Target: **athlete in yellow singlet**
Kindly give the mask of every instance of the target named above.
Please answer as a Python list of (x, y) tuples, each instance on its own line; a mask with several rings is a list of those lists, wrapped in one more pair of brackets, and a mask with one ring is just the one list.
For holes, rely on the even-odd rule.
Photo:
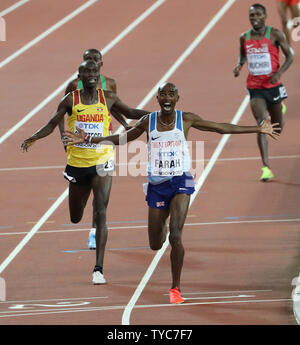
[[(105, 90), (111, 91), (117, 94), (117, 85), (115, 80), (109, 77), (102, 75), (100, 72), (103, 65), (103, 60), (102, 55), (100, 51), (94, 48), (91, 48), (86, 50), (83, 54), (83, 61), (93, 60), (97, 65), (99, 70), (100, 76), (98, 83), (98, 88)], [(96, 226), (94, 216), (92, 218), (92, 226), (90, 230), (87, 243), (89, 249), (96, 249), (96, 238), (95, 240)], [(82, 81), (78, 77), (71, 81), (66, 88), (65, 95), (78, 89), (82, 89)], [(114, 118), (127, 130), (131, 128), (127, 123), (121, 114), (115, 111), (110, 112)], [(63, 133), (65, 129), (65, 122), (63, 118), (58, 125), (60, 133), (61, 138), (63, 141)], [(112, 130), (112, 123), (110, 123), (110, 135)], [(64, 145), (65, 152), (67, 150), (66, 145)]]
[[(82, 219), (84, 208), (92, 190), (94, 198), (94, 217), (96, 225), (96, 263), (94, 269), (92, 283), (97, 284), (106, 284), (103, 274), (103, 265), (104, 255), (107, 238), (106, 213), (112, 182), (112, 177), (110, 173), (114, 168), (112, 160), (114, 150), (103, 145), (99, 149), (87, 141), (68, 150), (68, 162), (63, 176), (69, 181), (69, 207), (71, 222), (78, 223)], [(67, 94), (60, 102), (57, 110), (52, 116), (48, 123), (22, 143), (21, 147), (24, 153), (36, 141), (51, 134), (62, 119), (68, 114), (68, 123), (71, 131), (75, 133), (76, 127), (85, 129), (88, 134), (87, 138), (107, 136), (109, 132), (110, 117), (108, 112), (116, 111), (131, 119), (139, 119), (149, 112), (142, 110), (130, 108), (119, 99), (115, 93), (97, 88), (100, 75), (97, 64), (89, 60), (82, 63), (79, 67), (79, 76), (83, 84), (83, 89)]]
[[(68, 117), (67, 122), (71, 131), (76, 132), (76, 127), (78, 126), (83, 129), (91, 136), (99, 136), (104, 137), (110, 135), (110, 128), (111, 118), (105, 100), (103, 89), (97, 89), (98, 97), (97, 103), (90, 105), (83, 104), (81, 101), (81, 90), (76, 90), (72, 93), (73, 97), (73, 101), (72, 114)], [(114, 152), (111, 145), (102, 145), (100, 149), (96, 144), (80, 144), (73, 147), (67, 147), (67, 153), (68, 165), (80, 168), (106, 164), (110, 160), (114, 159)]]

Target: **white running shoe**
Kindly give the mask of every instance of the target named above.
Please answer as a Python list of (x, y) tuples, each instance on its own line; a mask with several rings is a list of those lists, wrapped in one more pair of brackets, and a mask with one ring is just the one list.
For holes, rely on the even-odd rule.
[(88, 241), (88, 248), (92, 250), (96, 249), (96, 241), (95, 237), (96, 229), (94, 228), (93, 227), (90, 231)]
[(96, 271), (94, 272), (93, 273), (93, 278), (92, 280), (93, 284), (97, 285), (102, 284), (106, 284), (106, 281), (103, 275), (100, 271)]

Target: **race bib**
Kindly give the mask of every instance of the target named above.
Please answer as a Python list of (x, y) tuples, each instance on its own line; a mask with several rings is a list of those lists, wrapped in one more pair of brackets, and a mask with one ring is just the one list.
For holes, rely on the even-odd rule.
[(271, 73), (272, 69), (271, 58), (269, 53), (257, 53), (255, 54), (249, 54), (248, 57), (248, 66), (250, 74), (255, 75), (253, 76), (263, 75), (267, 75)]
[[(85, 131), (86, 134), (92, 137), (102, 137), (103, 135), (104, 122), (87, 122), (75, 121), (74, 132), (78, 134), (78, 132), (76, 128), (77, 127)], [(99, 148), (99, 144), (85, 143), (80, 143), (82, 144), (77, 144), (73, 146), (83, 148), (95, 149)]]
[(154, 141), (151, 142), (151, 176), (178, 176), (183, 174), (183, 148), (182, 141), (178, 140), (176, 141), (166, 141), (162, 142)]

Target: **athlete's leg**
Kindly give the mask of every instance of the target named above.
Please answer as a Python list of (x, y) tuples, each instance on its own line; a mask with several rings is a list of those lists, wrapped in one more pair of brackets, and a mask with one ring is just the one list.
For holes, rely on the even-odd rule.
[(69, 206), (70, 218), (73, 223), (79, 223), (82, 218), (84, 210), (91, 191), (91, 186), (90, 184), (84, 185), (78, 185), (70, 182), (69, 185)]
[(92, 178), (92, 187), (94, 196), (93, 207), (94, 216), (96, 228), (96, 266), (103, 267), (104, 253), (107, 240), (107, 236), (106, 213), (111, 189), (112, 181), (112, 176), (98, 176), (98, 175)]
[(295, 5), (290, 5), (291, 16), (293, 20), (293, 26), (294, 28), (299, 26), (300, 22), (299, 23), (300, 19), (296, 20), (298, 19), (295, 19), (300, 17), (300, 13), (298, 5), (300, 4), (293, 4)]
[(154, 250), (159, 250), (162, 246), (166, 238), (167, 227), (166, 226), (166, 219), (168, 218), (169, 214), (169, 210), (167, 209), (160, 209), (149, 207), (148, 210), (148, 230), (149, 244), (151, 249)]
[[(93, 211), (92, 218), (92, 228), (96, 228), (96, 223), (94, 215), (94, 213)], [(95, 209), (95, 199), (93, 199), (93, 209)]]
[[(267, 105), (266, 101), (262, 98), (252, 98), (250, 102), (251, 109), (254, 116), (258, 125), (260, 125), (262, 121), (266, 119), (267, 109)], [(262, 159), (263, 163), (263, 165), (269, 167), (268, 150), (268, 138), (266, 134), (258, 134), (257, 137), (257, 141)]]
[(190, 195), (182, 194), (176, 194), (172, 200), (170, 204), (170, 231), (169, 240), (171, 247), (170, 260), (171, 258), (172, 282), (172, 289), (176, 287), (180, 290), (180, 280), (183, 263), (184, 255), (184, 248), (182, 242), (182, 232), (188, 210), (190, 198)]
[(279, 123), (278, 127), (282, 128), (281, 129), (279, 133), (281, 133), (283, 129), (284, 125), (284, 116), (282, 113), (282, 104), (280, 103), (276, 104), (269, 104), (268, 106), (268, 110), (271, 117), (271, 122), (274, 123)]
[(286, 2), (280, 1), (281, 2), (277, 2), (277, 7), (278, 11), (281, 21), (282, 25), (282, 29), (286, 37), (288, 43), (290, 43), (290, 35), (289, 31), (287, 27), (288, 20), (287, 11), (288, 5)]

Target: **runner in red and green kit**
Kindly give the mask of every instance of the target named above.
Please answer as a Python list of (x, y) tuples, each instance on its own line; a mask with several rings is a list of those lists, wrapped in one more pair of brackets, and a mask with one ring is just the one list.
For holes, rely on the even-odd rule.
[[(264, 6), (260, 4), (255, 4), (250, 7), (249, 13), (249, 17), (252, 28), (248, 31), (241, 34), (240, 39), (240, 53), (238, 63), (233, 70), (234, 76), (238, 77), (243, 66), (247, 60), (249, 73), (247, 80), (247, 87), (250, 97), (250, 104), (253, 115), (259, 125), (266, 119), (268, 112), (272, 123), (279, 123), (279, 127), (282, 129), (284, 125), (284, 115), (286, 111), (286, 106), (282, 103), (283, 99), (287, 98), (287, 93), (285, 88), (281, 83), (280, 78), (285, 71), (289, 68), (293, 61), (293, 51), (287, 42), (284, 34), (279, 30), (265, 25), (266, 17), (266, 10)], [(275, 176), (270, 168), (268, 153), (268, 139), (266, 135), (258, 133), (257, 140), (263, 164), (262, 173), (260, 180), (264, 182), (269, 180)], [(279, 49), (281, 49), (285, 57), (284, 63), (280, 66)]]

